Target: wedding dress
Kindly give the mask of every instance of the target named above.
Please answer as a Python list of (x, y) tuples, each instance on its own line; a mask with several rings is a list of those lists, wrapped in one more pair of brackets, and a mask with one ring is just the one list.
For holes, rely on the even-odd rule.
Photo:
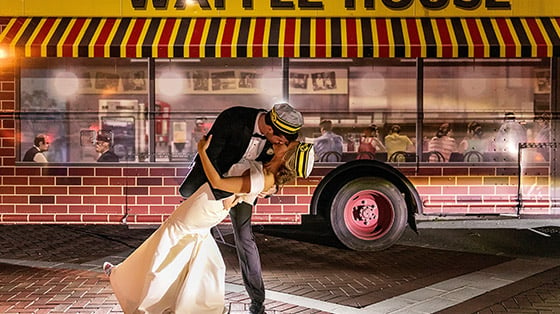
[[(215, 200), (208, 183), (204, 183), (193, 195), (183, 202), (159, 228), (125, 260), (111, 269), (110, 281), (117, 299), (125, 313), (136, 313), (219, 314), (225, 311), (225, 265), (217, 244), (211, 234), (210, 229), (221, 222), (228, 214), (221, 200)], [(251, 193), (236, 195), (240, 201), (245, 201), (252, 204), (257, 196), (264, 189), (264, 176), (261, 162), (245, 160), (232, 166), (225, 176), (239, 176), (249, 168), (251, 181)]]

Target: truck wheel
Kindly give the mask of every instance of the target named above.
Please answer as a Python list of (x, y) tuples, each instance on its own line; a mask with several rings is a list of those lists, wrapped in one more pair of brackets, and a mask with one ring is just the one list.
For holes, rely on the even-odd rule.
[(407, 209), (404, 197), (396, 187), (387, 180), (375, 177), (362, 177), (348, 182), (340, 189), (334, 198), (331, 208), (330, 219), (333, 230), (340, 241), (350, 249), (361, 251), (376, 251), (386, 249), (398, 241), (405, 229), (407, 221)]

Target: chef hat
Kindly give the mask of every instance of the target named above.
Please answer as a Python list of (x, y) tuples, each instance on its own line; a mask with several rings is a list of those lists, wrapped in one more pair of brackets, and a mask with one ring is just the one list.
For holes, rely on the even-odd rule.
[(313, 144), (307, 143), (300, 143), (296, 149), (295, 157), (296, 161), (296, 172), (297, 176), (301, 177), (306, 178), (310, 175), (314, 165), (314, 151)]
[(287, 103), (279, 103), (274, 106), (269, 113), (271, 121), (274, 127), (275, 127), (282, 132), (288, 134), (296, 134), (301, 128), (303, 124), (303, 118), (302, 114), (297, 111), (291, 106)]

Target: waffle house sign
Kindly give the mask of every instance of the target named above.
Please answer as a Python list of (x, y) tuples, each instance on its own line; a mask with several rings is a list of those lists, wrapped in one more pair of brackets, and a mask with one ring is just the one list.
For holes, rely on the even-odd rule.
[(527, 17), (553, 17), (560, 16), (560, 1), (556, 0), (52, 0), (48, 1), (40, 0), (0, 0), (0, 16), (13, 16), (88, 17), (247, 17), (365, 17), (371, 18), (384, 17)]
[[(510, 0), (416, 0), (422, 7), (428, 10), (441, 10), (445, 9), (451, 5), (458, 9), (471, 10), (478, 8), (482, 6), (489, 10), (495, 9), (500, 10), (511, 10), (511, 5)], [(355, 10), (359, 4), (363, 10), (375, 10), (376, 6), (380, 5), (391, 10), (401, 10), (409, 8), (414, 4), (415, 0), (366, 0), (362, 1), (350, 0), (342, 0), (345, 10)], [(272, 0), (268, 3), (271, 10), (292, 10), (296, 9), (321, 10), (325, 10), (325, 1), (299, 0)], [(215, 0), (213, 4), (206, 0), (175, 0), (172, 8), (179, 9), (187, 9), (187, 1), (192, 5), (198, 5), (200, 8), (208, 10), (216, 9), (225, 10), (227, 2), (235, 2), (232, 0)], [(134, 9), (146, 9), (149, 3), (153, 8), (162, 9), (168, 9), (172, 0), (131, 0), (131, 4)], [(241, 5), (244, 10), (254, 10), (254, 0), (242, 0)], [(333, 0), (328, 0), (327, 3), (332, 4)], [(358, 4), (355, 2), (362, 2)]]

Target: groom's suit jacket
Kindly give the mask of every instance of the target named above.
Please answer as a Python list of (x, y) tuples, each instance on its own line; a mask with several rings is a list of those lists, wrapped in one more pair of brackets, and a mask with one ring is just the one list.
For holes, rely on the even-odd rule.
[[(207, 150), (208, 155), (211, 161), (218, 173), (223, 174), (227, 172), (231, 166), (239, 161), (243, 156), (253, 135), (257, 114), (265, 110), (245, 107), (233, 107), (223, 111), (216, 119), (209, 133), (213, 135), (210, 145)], [(188, 197), (194, 193), (200, 186), (208, 181), (203, 169), (199, 156), (197, 155), (191, 170), (186, 176), (179, 189), (180, 194), (184, 197)], [(272, 156), (265, 153), (270, 145), (268, 141), (258, 159), (264, 162), (269, 161)], [(218, 199), (229, 196), (231, 193), (215, 189), (213, 189), (214, 196)]]

